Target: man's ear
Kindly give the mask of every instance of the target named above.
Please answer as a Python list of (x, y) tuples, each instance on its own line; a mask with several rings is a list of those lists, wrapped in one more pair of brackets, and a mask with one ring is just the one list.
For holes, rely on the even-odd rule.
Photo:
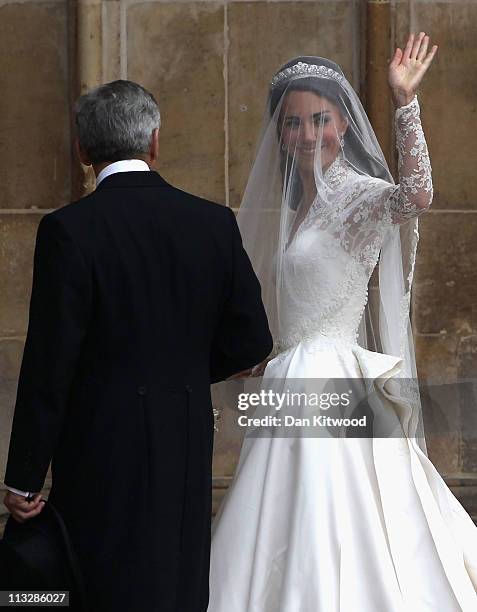
[(75, 141), (75, 149), (79, 159), (82, 164), (87, 166), (91, 166), (93, 164), (92, 163), (87, 153), (82, 149), (78, 138), (76, 138)]
[(152, 133), (151, 140), (150, 150), (149, 152), (151, 163), (153, 163), (158, 160), (159, 154), (159, 128), (155, 128)]

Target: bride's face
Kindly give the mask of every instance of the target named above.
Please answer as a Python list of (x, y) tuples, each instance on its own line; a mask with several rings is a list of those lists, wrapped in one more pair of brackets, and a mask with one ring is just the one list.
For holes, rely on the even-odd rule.
[[(283, 146), (291, 156), (296, 156), (300, 168), (312, 171), (315, 160), (315, 155), (320, 155), (316, 162), (321, 164), (322, 170), (325, 171), (335, 159), (340, 149), (340, 138), (346, 132), (347, 122), (343, 117), (335, 104), (311, 91), (292, 91), (285, 95), (282, 108), (281, 125), (281, 138)], [(320, 150), (316, 149), (320, 144)]]

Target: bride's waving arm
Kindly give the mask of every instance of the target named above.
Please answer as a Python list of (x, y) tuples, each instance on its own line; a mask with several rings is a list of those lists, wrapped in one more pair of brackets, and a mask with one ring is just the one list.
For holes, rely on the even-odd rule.
[(426, 210), (432, 202), (432, 189), (431, 166), (426, 142), (420, 119), (419, 103), (416, 96), (417, 90), (437, 51), (436, 44), (428, 53), (429, 37), (423, 31), (416, 37), (411, 33), (404, 51), (397, 49), (390, 64), (388, 78), (396, 110), (396, 143), (398, 150), (398, 160), (399, 182), (390, 198), (390, 210), (394, 223), (402, 223)]
[(418, 100), (415, 96), (410, 104), (396, 109), (396, 143), (398, 150), (398, 160), (399, 182), (390, 198), (390, 211), (394, 222), (401, 223), (427, 210), (432, 201), (433, 191), (430, 159), (420, 119), (420, 112)]

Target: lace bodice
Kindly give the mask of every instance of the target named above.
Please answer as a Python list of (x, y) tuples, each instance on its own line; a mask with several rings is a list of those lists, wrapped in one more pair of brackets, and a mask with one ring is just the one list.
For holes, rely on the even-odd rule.
[(432, 201), (431, 167), (420, 119), (418, 101), (415, 97), (410, 104), (396, 111), (396, 139), (399, 156), (399, 184), (395, 185), (376, 178), (359, 175), (342, 157), (338, 157), (323, 176), (326, 197), (317, 197), (284, 254), (282, 261), (281, 285), (279, 292), (280, 349), (292, 346), (319, 333), (352, 342), (356, 342), (359, 325), (367, 300), (368, 281), (375, 267), (388, 230), (397, 224), (404, 223), (425, 211)]
[(287, 348), (295, 345), (302, 340), (320, 333), (352, 342), (356, 341), (356, 333), (367, 298), (368, 275), (365, 268), (360, 262), (349, 255), (329, 233), (310, 227), (298, 233), (285, 255), (284, 260), (283, 284), (280, 294), (280, 323), (283, 331), (279, 348)]

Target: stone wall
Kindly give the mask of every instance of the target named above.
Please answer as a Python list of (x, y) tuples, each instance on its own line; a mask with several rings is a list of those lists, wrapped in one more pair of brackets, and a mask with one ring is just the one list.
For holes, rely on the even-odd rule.
[[(435, 189), (432, 210), (420, 220), (420, 240), (413, 298), (413, 328), (416, 339), (416, 354), (421, 377), (434, 379), (438, 383), (444, 380), (475, 379), (477, 368), (477, 221), (473, 177), (476, 155), (473, 142), (477, 134), (477, 76), (474, 68), (477, 58), (474, 40), (477, 6), (476, 2), (411, 2), (411, 10), (404, 4), (398, 6), (396, 17), (396, 33), (401, 39), (410, 28), (431, 32), (440, 45), (438, 57), (422, 95), (423, 119), (432, 160)], [(435, 400), (426, 406), (429, 422), (439, 420), (444, 424), (442, 435), (436, 435), (428, 440), (431, 457), (440, 471), (448, 476), (448, 480), (473, 516), (477, 517), (477, 398), (464, 392), (464, 388), (449, 386), (442, 395), (440, 388), (434, 395)]]
[[(17, 381), (27, 326), (32, 262), (36, 230), (42, 214), (62, 205), (70, 199), (72, 190), (72, 169), (70, 117), (70, 97), (73, 91), (70, 68), (71, 60), (71, 38), (68, 2), (51, 0), (47, 2), (0, 2), (0, 130), (0, 182), (2, 186), (0, 198), (0, 482), (3, 480)], [(3, 496), (0, 485), (0, 502)]]
[[(474, 25), (477, 18), (477, 5), (473, 2), (368, 2), (356, 0), (314, 1), (247, 1), (33, 0), (0, 0), (0, 120), (0, 167), (2, 190), (0, 207), (0, 481), (3, 477), (16, 384), (26, 329), (35, 232), (42, 213), (61, 206), (82, 192), (83, 176), (74, 158), (70, 105), (80, 90), (119, 77), (138, 81), (156, 94), (162, 114), (160, 173), (174, 185), (237, 209), (252, 160), (264, 108), (268, 81), (281, 62), (298, 55), (321, 55), (338, 61), (357, 90), (380, 97), (366, 89), (366, 41), (368, 36), (366, 13), (375, 4), (385, 5), (390, 17), (389, 56), (396, 41), (403, 42), (409, 29), (429, 31), (441, 48), (421, 94), (424, 124), (434, 167), (435, 199), (432, 209), (423, 219), (412, 310), (420, 375), (441, 379), (474, 376), (477, 349), (476, 308), (477, 220), (472, 192), (473, 146), (477, 130)], [(431, 457), (459, 494), (470, 491), (477, 467), (474, 420), (475, 404), (464, 402), (454, 388), (447, 402), (438, 404), (439, 416), (455, 420), (455, 432), (429, 439)], [(217, 500), (225, 489), (235, 466), (241, 442), (226, 415), (216, 440), (214, 467)], [(436, 401), (425, 404), (429, 417), (435, 418)], [(383, 96), (383, 114), (392, 112)]]

